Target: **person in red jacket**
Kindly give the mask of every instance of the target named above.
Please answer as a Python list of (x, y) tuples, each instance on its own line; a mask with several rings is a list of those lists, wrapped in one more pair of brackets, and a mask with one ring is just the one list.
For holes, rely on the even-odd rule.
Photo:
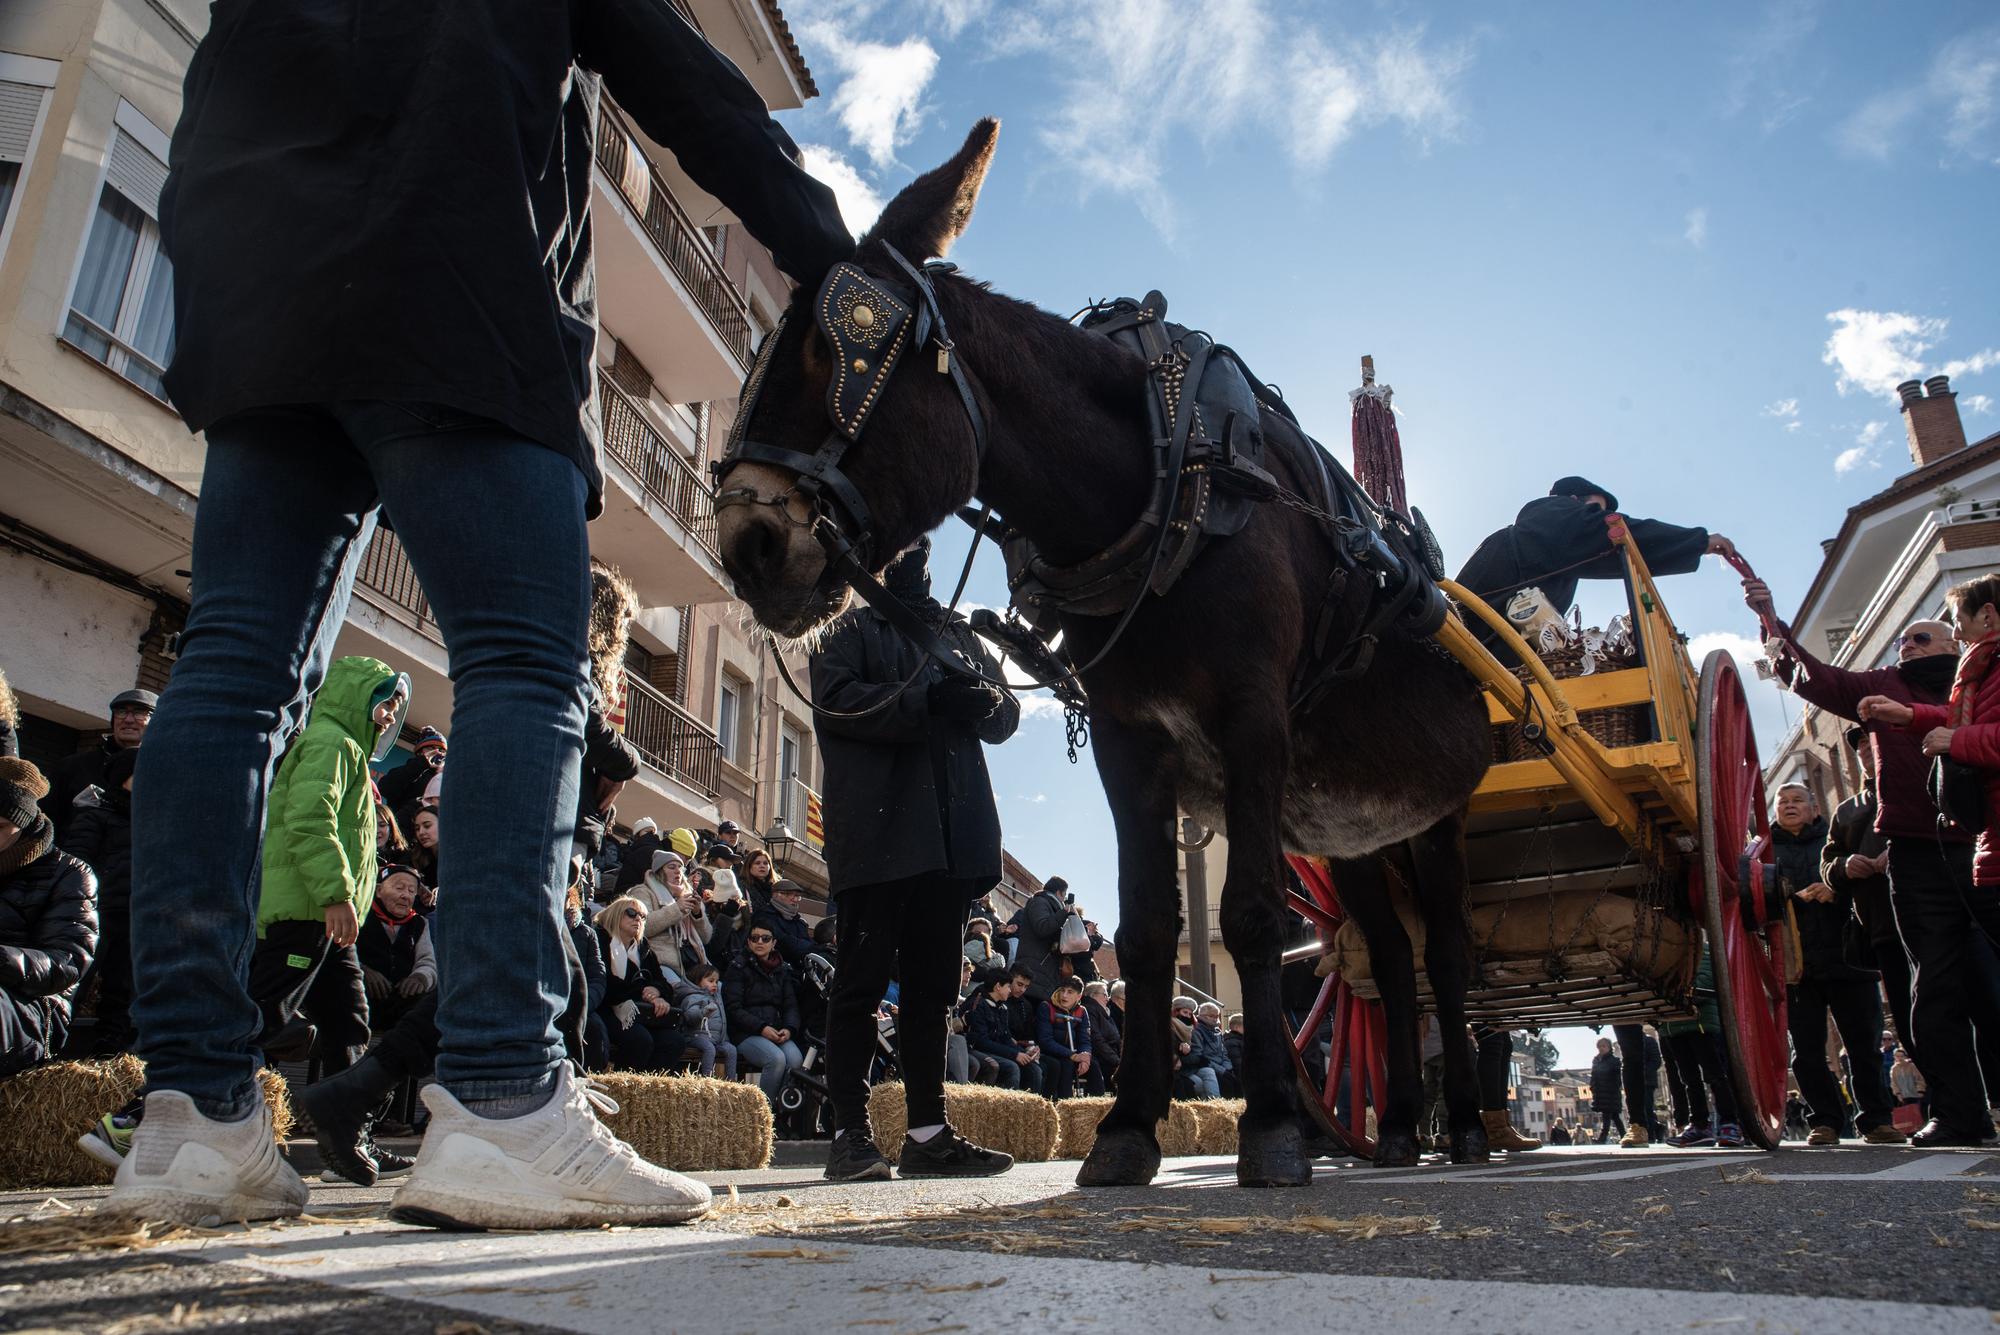
[[(2000, 856), (1994, 831), (2000, 824), (2000, 675), (1992, 672), (2000, 641), (2000, 575), (1988, 575), (1953, 588), (1948, 595), (1963, 647), (1947, 703), (1904, 701), (1872, 694), (1857, 702), (1857, 713), (1870, 725), (1893, 727), (1925, 757), (1948, 755), (1985, 772), (1988, 817), (1967, 875), (1955, 878), (1952, 897), (1906, 906), (1896, 884), (1895, 838), (1891, 839), (1891, 885), (1900, 927), (1917, 963), (1911, 1023), (1922, 1053), (1921, 1066), (1935, 1089), (1931, 1120), (1911, 1141), (1922, 1146), (1979, 1145), (1994, 1136), (1967, 1021), (1986, 1027), (2000, 1021), (1991, 1011), (1992, 980), (1979, 975), (1991, 966), (1991, 954), (1977, 948), (1981, 933), (1990, 947), (2000, 935)], [(1930, 985), (1940, 973), (1944, 987)]]
[[(1917, 738), (1875, 722), (1869, 728), (1879, 799), (1874, 829), (1887, 838), (1890, 895), (1899, 933), (1912, 961), (1911, 1010), (1916, 1062), (1937, 1091), (1931, 1123), (1911, 1139), (1918, 1146), (1982, 1143), (1993, 1135), (1972, 1025), (2000, 1026), (2000, 1016), (1976, 971), (1965, 898), (1972, 892), (1972, 832), (1940, 827), (1926, 787), (1928, 763)], [(1940, 620), (1912, 621), (1898, 639), (1898, 663), (1862, 672), (1824, 663), (1807, 651), (1780, 622), (1779, 675), (1802, 699), (1840, 718), (1862, 723), (1861, 702), (1873, 696), (1907, 706), (1945, 703), (1958, 667), (1957, 646), (1951, 627)], [(1751, 608), (1776, 619), (1769, 588), (1762, 580), (1745, 580), (1745, 597)]]

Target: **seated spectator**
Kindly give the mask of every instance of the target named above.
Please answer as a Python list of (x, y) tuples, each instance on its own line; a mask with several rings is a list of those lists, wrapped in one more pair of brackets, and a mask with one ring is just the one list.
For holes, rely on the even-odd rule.
[(1034, 971), (1026, 962), (1010, 966), (1008, 973), (1010, 981), (1007, 1002), (1010, 1028), (1015, 1041), (1025, 1046), (1033, 1046), (1039, 1041), (1036, 1021), (1036, 1003), (1030, 999), (1028, 994), (1034, 980)]
[(39, 805), (59, 833), (67, 832), (74, 797), (90, 786), (104, 786), (104, 766), (121, 750), (138, 750), (159, 700), (152, 691), (136, 688), (118, 693), (109, 703), (111, 731), (101, 735), (101, 745), (52, 762), (45, 777), (51, 791)]
[(774, 866), (768, 852), (758, 849), (746, 854), (738, 880), (753, 914), (768, 909), (775, 880)]
[(964, 938), (964, 956), (974, 967), (975, 973), (994, 968), (1006, 968), (1009, 962), (1003, 950), (995, 948), (992, 939), (993, 924), (985, 918), (974, 918), (968, 924)]
[(1919, 1110), (1919, 1119), (1928, 1117), (1928, 1102), (1925, 1085), (1919, 1069), (1902, 1046), (1893, 1049), (1893, 1059), (1889, 1075), (1893, 1095), (1899, 1106), (1915, 1105)]
[(710, 930), (706, 953), (709, 961), (721, 968), (743, 950), (745, 937), (754, 918), (754, 911), (744, 892), (740, 876), (717, 877), (715, 883), (704, 899), (703, 906)]
[(77, 995), (86, 994), (94, 977), (97, 984), (95, 1023), (86, 1052), (70, 1054), (105, 1057), (129, 1050), (134, 1038), (130, 1017), (132, 989), (130, 902), (131, 874), (131, 784), (138, 751), (127, 747), (110, 756), (104, 764), (104, 786), (89, 786), (74, 798), (68, 827), (60, 832), (59, 847), (92, 868), (97, 884), (98, 941), (94, 961)]
[[(956, 1003), (947, 1028), (946, 1083), (971, 1083), (973, 1079), (973, 1066), (963, 1018)], [(961, 1002), (971, 986), (974, 971), (970, 960), (962, 960), (958, 997)]]
[(1089, 1084), (1092, 1091), (1101, 1092), (1110, 1087), (1122, 1059), (1122, 1027), (1110, 1004), (1110, 986), (1100, 980), (1094, 980), (1084, 985), (1083, 1002), (1091, 1027), (1093, 1060)]
[(1178, 996), (1172, 999), (1170, 1025), (1173, 1035), (1178, 1074), (1176, 1084), (1178, 1096), (1199, 1099), (1215, 1099), (1220, 1097), (1219, 1076), (1211, 1064), (1207, 1046), (1199, 1040), (1198, 1004), (1192, 997)]
[(778, 953), (787, 964), (798, 965), (813, 949), (812, 930), (801, 915), (800, 909), (804, 896), (804, 888), (793, 881), (781, 879), (773, 883), (770, 907), (753, 915), (753, 928), (763, 928), (773, 935)]
[(610, 895), (622, 895), (644, 878), (652, 868), (654, 855), (664, 846), (656, 821), (651, 817), (642, 817), (632, 826), (632, 837), (621, 854), (619, 875), (611, 884)]
[(1038, 1041), (1042, 1051), (1043, 1092), (1051, 1099), (1059, 1100), (1071, 1097), (1076, 1091), (1076, 1086), (1092, 1070), (1091, 1038), (1088, 1015), (1081, 1004), (1082, 987), (1073, 977), (1058, 980), (1049, 1001), (1036, 1006)]
[(420, 884), (415, 872), (405, 866), (383, 866), (369, 915), (360, 928), (356, 946), (368, 999), (372, 1030), (386, 1030), (437, 986), (437, 967), (429, 923), (414, 908)]
[(737, 1080), (737, 1049), (730, 1040), (721, 989), (721, 972), (711, 963), (703, 962), (690, 971), (688, 978), (693, 987), (682, 1002), (682, 1013), (689, 1049), (698, 1056), (700, 1075), (713, 1075), (719, 1058), (723, 1066), (725, 1080)]
[(658, 963), (681, 972), (709, 959), (706, 948), (712, 929), (701, 902), (685, 878), (685, 860), (675, 852), (664, 849), (654, 854), (652, 869), (629, 892), (648, 910), (644, 935)]
[(1023, 1044), (1014, 1037), (1010, 1004), (1015, 987), (1025, 985), (1026, 980), (996, 969), (983, 977), (967, 1016), (967, 1034), (971, 1051), (988, 1055), (996, 1060), (999, 1086), (1006, 1088), (1021, 1088), (1040, 1093), (1043, 1079), (1038, 1050), (1033, 1044)]
[[(593, 921), (586, 915), (583, 894), (585, 879), (580, 875), (572, 881), (564, 906), (565, 925), (584, 985), (581, 999), (581, 1019), (577, 1027), (583, 1047), (580, 1057), (587, 1072), (608, 1070), (611, 1058), (610, 1037), (605, 1018), (604, 1003), (608, 973), (602, 945)], [(580, 999), (573, 995), (571, 1005), (577, 1005)]]
[(1243, 1066), (1244, 1034), (1243, 1030), (1244, 1018), (1241, 1013), (1232, 1013), (1227, 1018), (1223, 1041), (1230, 1069), (1222, 1081), (1226, 1097), (1238, 1097), (1242, 1096), (1241, 1074)]
[(425, 790), (445, 762), (447, 743), (442, 734), (434, 727), (425, 727), (420, 734), (410, 758), (378, 778), (377, 785), (383, 802), (393, 810), (417, 807), (420, 803)]
[(378, 793), (375, 805), (377, 826), (376, 845), (378, 866), (393, 864), (411, 866), (411, 846), (391, 808), (380, 797)]
[(1206, 1062), (1206, 1068), (1215, 1078), (1216, 1091), (1208, 1097), (1222, 1097), (1222, 1083), (1225, 1079), (1234, 1080), (1234, 1073), (1222, 1032), (1222, 1008), (1215, 1002), (1205, 1002), (1198, 1008), (1193, 1029), (1192, 1045)]
[(74, 997), (92, 960), (97, 937), (95, 876), (87, 865), (55, 847), (54, 826), (37, 804), (49, 794), (48, 782), (33, 764), (15, 757), (0, 758), (0, 1076), (10, 1075), (57, 1056), (66, 1040)]
[(441, 829), (438, 812), (433, 808), (420, 807), (410, 811), (406, 820), (402, 822), (411, 843), (410, 859), (408, 863), (431, 893), (432, 902), (438, 889), (438, 853), (441, 835)]
[(724, 977), (722, 996), (728, 1031), (737, 1048), (739, 1061), (757, 1067), (760, 1087), (776, 1112), (778, 1097), (788, 1072), (801, 1064), (803, 1056), (793, 1037), (802, 1029), (794, 979), (777, 947), (775, 933), (765, 924), (757, 921), (746, 936), (746, 952), (732, 961)]
[(671, 995), (678, 978), (665, 974), (642, 934), (648, 914), (639, 900), (626, 895), (601, 908), (594, 919), (607, 970), (603, 1008), (613, 1064), (620, 1069), (647, 1071), (670, 1069), (681, 1061), (688, 1043)]

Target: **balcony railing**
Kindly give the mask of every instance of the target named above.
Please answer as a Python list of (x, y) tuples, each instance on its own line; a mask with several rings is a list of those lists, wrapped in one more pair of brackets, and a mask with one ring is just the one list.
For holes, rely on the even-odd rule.
[(626, 681), (625, 737), (651, 765), (711, 799), (719, 792), (720, 748), (717, 737), (708, 727), (659, 691), (628, 674)]
[(441, 633), (406, 553), (393, 533), (378, 528), (365, 554), (356, 577), (356, 584), (407, 616), (401, 618), (428, 638), (442, 645)]
[(600, 107), (596, 152), (598, 165), (641, 219), (641, 224), (741, 365), (749, 366), (751, 352), (749, 316), (744, 298), (723, 270), (711, 247), (673, 198), (665, 181), (654, 170), (621, 117), (606, 104)]
[(720, 561), (713, 493), (695, 466), (652, 426), (636, 403), (606, 376), (599, 375), (604, 447), (637, 477), (645, 491), (667, 509), (711, 558)]

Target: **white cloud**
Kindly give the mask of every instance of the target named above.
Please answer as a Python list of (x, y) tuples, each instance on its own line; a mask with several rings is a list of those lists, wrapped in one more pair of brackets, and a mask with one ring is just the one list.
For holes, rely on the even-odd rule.
[(844, 77), (830, 98), (831, 107), (853, 144), (879, 169), (896, 163), (896, 150), (913, 136), (922, 121), (922, 97), (936, 70), (940, 57), (928, 41), (915, 36), (894, 44), (850, 39), (838, 23), (814, 20), (806, 29), (810, 41)]
[(1836, 456), (1833, 466), (1836, 476), (1843, 476), (1868, 463), (1868, 451), (1865, 447), (1855, 446), (1844, 450)]
[(1826, 319), (1836, 326), (1825, 346), (1822, 362), (1837, 369), (1836, 389), (1843, 395), (1855, 390), (1896, 401), (1895, 385), (1919, 375), (1923, 368), (1922, 356), (1946, 330), (1946, 320), (1903, 313), (1866, 311), (1848, 308), (1829, 313)]
[(1799, 411), (1799, 402), (1797, 398), (1786, 398), (1774, 402), (1763, 409), (1762, 415), (1766, 417), (1785, 419), (1797, 419)]
[(1706, 207), (1698, 207), (1689, 211), (1686, 216), (1683, 237), (1693, 248), (1700, 249), (1705, 247), (1708, 234), (1708, 211)]
[(1795, 67), (1819, 18), (1819, 0), (1773, 0), (1756, 24), (1733, 22), (1724, 26), (1728, 44), (1727, 57), (1728, 81), (1723, 100), (1723, 114), (1732, 117), (1754, 110), (1763, 133), (1771, 133), (1794, 118), (1812, 99), (1795, 89)]
[(1960, 407), (1967, 411), (1978, 414), (1988, 414), (1994, 411), (1994, 401), (1990, 396), (1983, 394), (1975, 394), (1960, 397)]
[(1910, 140), (1935, 137), (1951, 156), (1962, 156), (1987, 165), (2000, 165), (2000, 26), (1954, 37), (1940, 46), (1924, 76), (1911, 84), (1877, 93), (1863, 101), (1836, 130), (1836, 142), (1852, 155), (1887, 161)]
[(1761, 754), (1767, 757), (1790, 729), (1783, 695), (1774, 685), (1758, 678), (1755, 662), (1763, 656), (1762, 647), (1755, 639), (1731, 632), (1716, 631), (1696, 635), (1688, 643), (1689, 656), (1698, 670), (1708, 655), (1718, 649), (1727, 651), (1734, 660), (1744, 688)]
[(801, 146), (801, 162), (807, 172), (833, 188), (844, 221), (850, 230), (858, 235), (864, 232), (881, 212), (884, 202), (879, 193), (837, 150), (823, 145), (807, 143)]
[(1866, 423), (1857, 437), (1857, 443), (1836, 456), (1833, 466), (1837, 476), (1843, 476), (1862, 467), (1878, 468), (1880, 464), (1876, 456), (1881, 439), (1886, 430), (1886, 424), (1879, 420)]
[(1038, 792), (1031, 795), (1027, 794), (1016, 794), (1016, 800), (1032, 804), (1042, 804), (1048, 801), (1047, 793)]
[(1937, 368), (1937, 373), (1943, 374), (1954, 379), (1964, 375), (1980, 373), (2000, 364), (2000, 350), (1986, 349), (1966, 358), (1949, 361)]
[(1801, 430), (1803, 426), (1803, 422), (1795, 419), (1785, 422), (1784, 429), (1787, 433), (1795, 433)]

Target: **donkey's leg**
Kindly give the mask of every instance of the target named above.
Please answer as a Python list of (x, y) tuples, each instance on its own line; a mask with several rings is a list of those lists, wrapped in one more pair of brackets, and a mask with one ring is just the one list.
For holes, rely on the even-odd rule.
[[(1387, 1085), (1385, 1107), (1377, 1128), (1376, 1164), (1384, 1166), (1416, 1166), (1421, 1160), (1414, 1129), (1421, 1104), (1421, 1048), (1413, 950), (1409, 936), (1393, 905), (1380, 854), (1332, 865), (1331, 870), (1343, 907), (1362, 932), (1384, 1011), (1386, 1031), (1385, 1080)], [(1348, 1097), (1359, 1099), (1364, 1093), (1357, 1085)]]
[(1472, 968), (1463, 906), (1466, 880), (1462, 814), (1453, 814), (1410, 841), (1417, 901), (1426, 926), (1425, 966), (1435, 1002), (1433, 1019), (1443, 1037), (1444, 1094), (1449, 1122), (1450, 1160), (1455, 1163), (1488, 1161), (1489, 1155), (1479, 1109), (1476, 1074), (1466, 1034), (1465, 997)]
[(1133, 727), (1104, 716), (1093, 723), (1092, 747), (1110, 806), (1118, 842), (1120, 922), (1115, 937), (1120, 967), (1127, 989), (1123, 1047), (1115, 1104), (1099, 1124), (1096, 1139), (1076, 1178), (1080, 1186), (1146, 1185), (1156, 1174), (1161, 1158), (1155, 1127), (1168, 1114), (1173, 1057), (1170, 1017), (1179, 937), (1179, 892), (1174, 838), (1177, 818), (1177, 753), (1164, 731)]
[[(1220, 917), (1224, 942), (1237, 969), (1242, 991), (1245, 1038), (1240, 1076), (1247, 1105), (1239, 1124), (1238, 1185), (1253, 1187), (1309, 1185), (1313, 1171), (1301, 1135), (1295, 1073), (1281, 992), (1281, 960), (1286, 917), (1283, 900), (1282, 801), (1290, 748), (1282, 693), (1265, 702), (1253, 699), (1231, 719), (1223, 743), (1226, 778), (1225, 808), (1230, 841)], [(1264, 704), (1269, 717), (1253, 718)]]

